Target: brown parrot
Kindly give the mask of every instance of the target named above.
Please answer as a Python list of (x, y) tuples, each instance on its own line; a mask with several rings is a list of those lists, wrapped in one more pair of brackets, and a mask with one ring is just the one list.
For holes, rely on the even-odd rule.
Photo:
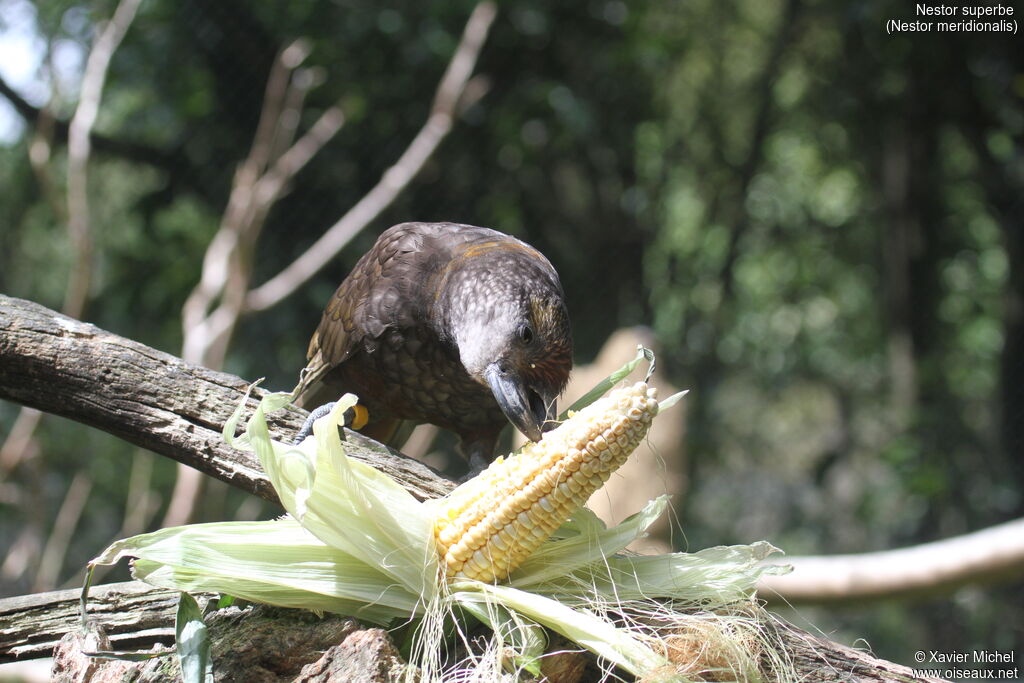
[(533, 441), (557, 415), (556, 400), (566, 384), (572, 365), (572, 336), (558, 273), (541, 253), (524, 242), (491, 229), (460, 224), (410, 222), (387, 229), (336, 290), (308, 347), (308, 361), (296, 390), (299, 407), (316, 407), (349, 391), (357, 395), (370, 416), (363, 433), (385, 443), (394, 436), (401, 421), (430, 422), (458, 434), (472, 471), (480, 471), (493, 457), (499, 433), (508, 421)]

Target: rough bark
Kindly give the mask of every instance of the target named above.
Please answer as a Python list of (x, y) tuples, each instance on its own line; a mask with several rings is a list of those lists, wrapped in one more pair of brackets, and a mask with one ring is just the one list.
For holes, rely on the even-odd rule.
[[(334, 615), (322, 618), (306, 611), (250, 606), (243, 608), (231, 607), (214, 612), (206, 618), (212, 651), (216, 654), (215, 680), (221, 683), (283, 682), (310, 683), (333, 681), (355, 681), (382, 682), (399, 680), (406, 666), (386, 631), (378, 628), (364, 628), (355, 620)], [(141, 683), (156, 683), (182, 679), (177, 657), (170, 653), (137, 664), (114, 660), (87, 658), (82, 653), (110, 646), (99, 628), (86, 634), (76, 629), (65, 635), (56, 651), (51, 679), (57, 683), (94, 683), (129, 680)], [(165, 617), (173, 624), (173, 612)]]
[[(273, 501), (275, 497), (253, 456), (225, 447), (220, 436), (222, 425), (243, 396), (247, 381), (186, 363), (174, 357), (23, 300), (0, 296), (0, 397), (92, 425)], [(81, 658), (82, 648), (136, 649), (172, 642), (175, 593), (133, 583), (94, 587), (90, 600), (90, 633), (82, 632), (77, 590), (0, 600), (0, 662), (55, 654), (55, 681), (168, 680), (177, 665), (174, 657), (161, 657), (139, 665)], [(385, 633), (339, 617), (317, 618), (305, 612), (261, 608), (217, 612), (209, 620), (222, 681), (393, 680), (403, 663)], [(829, 681), (918, 681), (908, 669), (785, 626), (777, 626), (780, 637), (802, 680)], [(347, 436), (350, 454), (390, 474), (423, 499), (449, 491), (453, 484), (424, 466), (351, 432)], [(271, 432), (286, 439), (303, 422), (304, 411), (292, 410), (272, 415)], [(249, 399), (250, 409), (262, 392)]]
[[(178, 597), (177, 592), (155, 588), (141, 582), (134, 581), (97, 586), (90, 591), (89, 619), (102, 626), (110, 644), (107, 649), (126, 650), (147, 649), (158, 643), (171, 644), (174, 638), (174, 618)], [(0, 662), (49, 656), (66, 634), (77, 631), (80, 625), (80, 590), (62, 590), (0, 600)]]
[(776, 629), (797, 674), (796, 681), (813, 681), (817, 683), (842, 683), (909, 682), (913, 681), (940, 682), (945, 679), (917, 676), (910, 668), (873, 657), (869, 651), (851, 648), (810, 634), (787, 624), (779, 624)]

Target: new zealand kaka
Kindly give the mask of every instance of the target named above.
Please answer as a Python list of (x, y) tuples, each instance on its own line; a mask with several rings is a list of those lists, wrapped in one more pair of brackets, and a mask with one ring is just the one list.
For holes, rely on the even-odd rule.
[(461, 438), (463, 453), (477, 471), (492, 460), (499, 432), (508, 421), (533, 441), (540, 438), (546, 423), (556, 416), (556, 399), (566, 384), (572, 365), (572, 338), (563, 292), (556, 271), (542, 254), (520, 240), (490, 229), (460, 224), (412, 222), (389, 227), (336, 290), (308, 347), (308, 363), (301, 376), (297, 405), (314, 408), (347, 392), (355, 393), (370, 414), (364, 433), (386, 443), (395, 433), (401, 421), (428, 422), (453, 431)]

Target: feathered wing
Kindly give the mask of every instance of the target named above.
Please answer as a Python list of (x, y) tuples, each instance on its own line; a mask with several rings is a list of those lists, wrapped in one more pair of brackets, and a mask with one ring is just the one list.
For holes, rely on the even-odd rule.
[[(390, 327), (405, 329), (415, 326), (427, 317), (431, 297), (427, 290), (433, 272), (451, 259), (452, 249), (466, 242), (480, 239), (494, 232), (466, 225), (453, 236), (450, 224), (404, 223), (385, 230), (371, 250), (364, 255), (334, 293), (327, 305), (307, 350), (307, 364), (303, 370), (297, 390), (296, 406), (312, 408), (336, 399), (339, 394), (338, 389), (323, 382), (326, 375), (360, 351), (372, 352)], [(419, 306), (409, 304), (420, 300)]]

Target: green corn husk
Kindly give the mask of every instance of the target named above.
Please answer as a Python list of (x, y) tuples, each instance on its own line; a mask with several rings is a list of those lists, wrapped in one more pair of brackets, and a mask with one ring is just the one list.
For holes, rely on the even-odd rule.
[[(616, 666), (646, 680), (688, 680), (672, 659), (671, 638), (663, 635), (713, 621), (726, 641), (739, 631), (764, 644), (756, 619), (750, 616), (755, 585), (760, 574), (781, 569), (760, 564), (774, 549), (767, 542), (655, 556), (631, 556), (620, 553), (666, 510), (667, 496), (650, 502), (644, 509), (610, 530), (587, 509), (581, 509), (500, 586), (471, 580), (443, 581), (432, 531), (436, 502), (419, 502), (388, 476), (346, 456), (338, 428), (345, 410), (355, 404), (355, 396), (343, 396), (331, 414), (315, 423), (314, 436), (295, 446), (270, 440), (265, 415), (291, 401), (288, 393), (266, 395), (249, 420), (243, 437), (232, 438), (242, 410), (241, 405), (223, 431), (230, 444), (255, 451), (289, 515), (273, 521), (200, 524), (167, 529), (118, 541), (90, 564), (112, 564), (125, 557), (133, 558), (133, 576), (154, 585), (185, 591), (218, 592), (257, 602), (348, 615), (385, 626), (417, 620), (409, 680), (516, 680), (519, 670), (536, 674), (544, 640), (537, 625), (547, 627), (597, 655), (608, 677)], [(456, 665), (442, 665), (440, 655), (444, 634), (457, 610), (472, 614), (495, 630), (487, 646)], [(758, 680), (758, 648), (737, 647), (732, 670), (736, 680)]]

